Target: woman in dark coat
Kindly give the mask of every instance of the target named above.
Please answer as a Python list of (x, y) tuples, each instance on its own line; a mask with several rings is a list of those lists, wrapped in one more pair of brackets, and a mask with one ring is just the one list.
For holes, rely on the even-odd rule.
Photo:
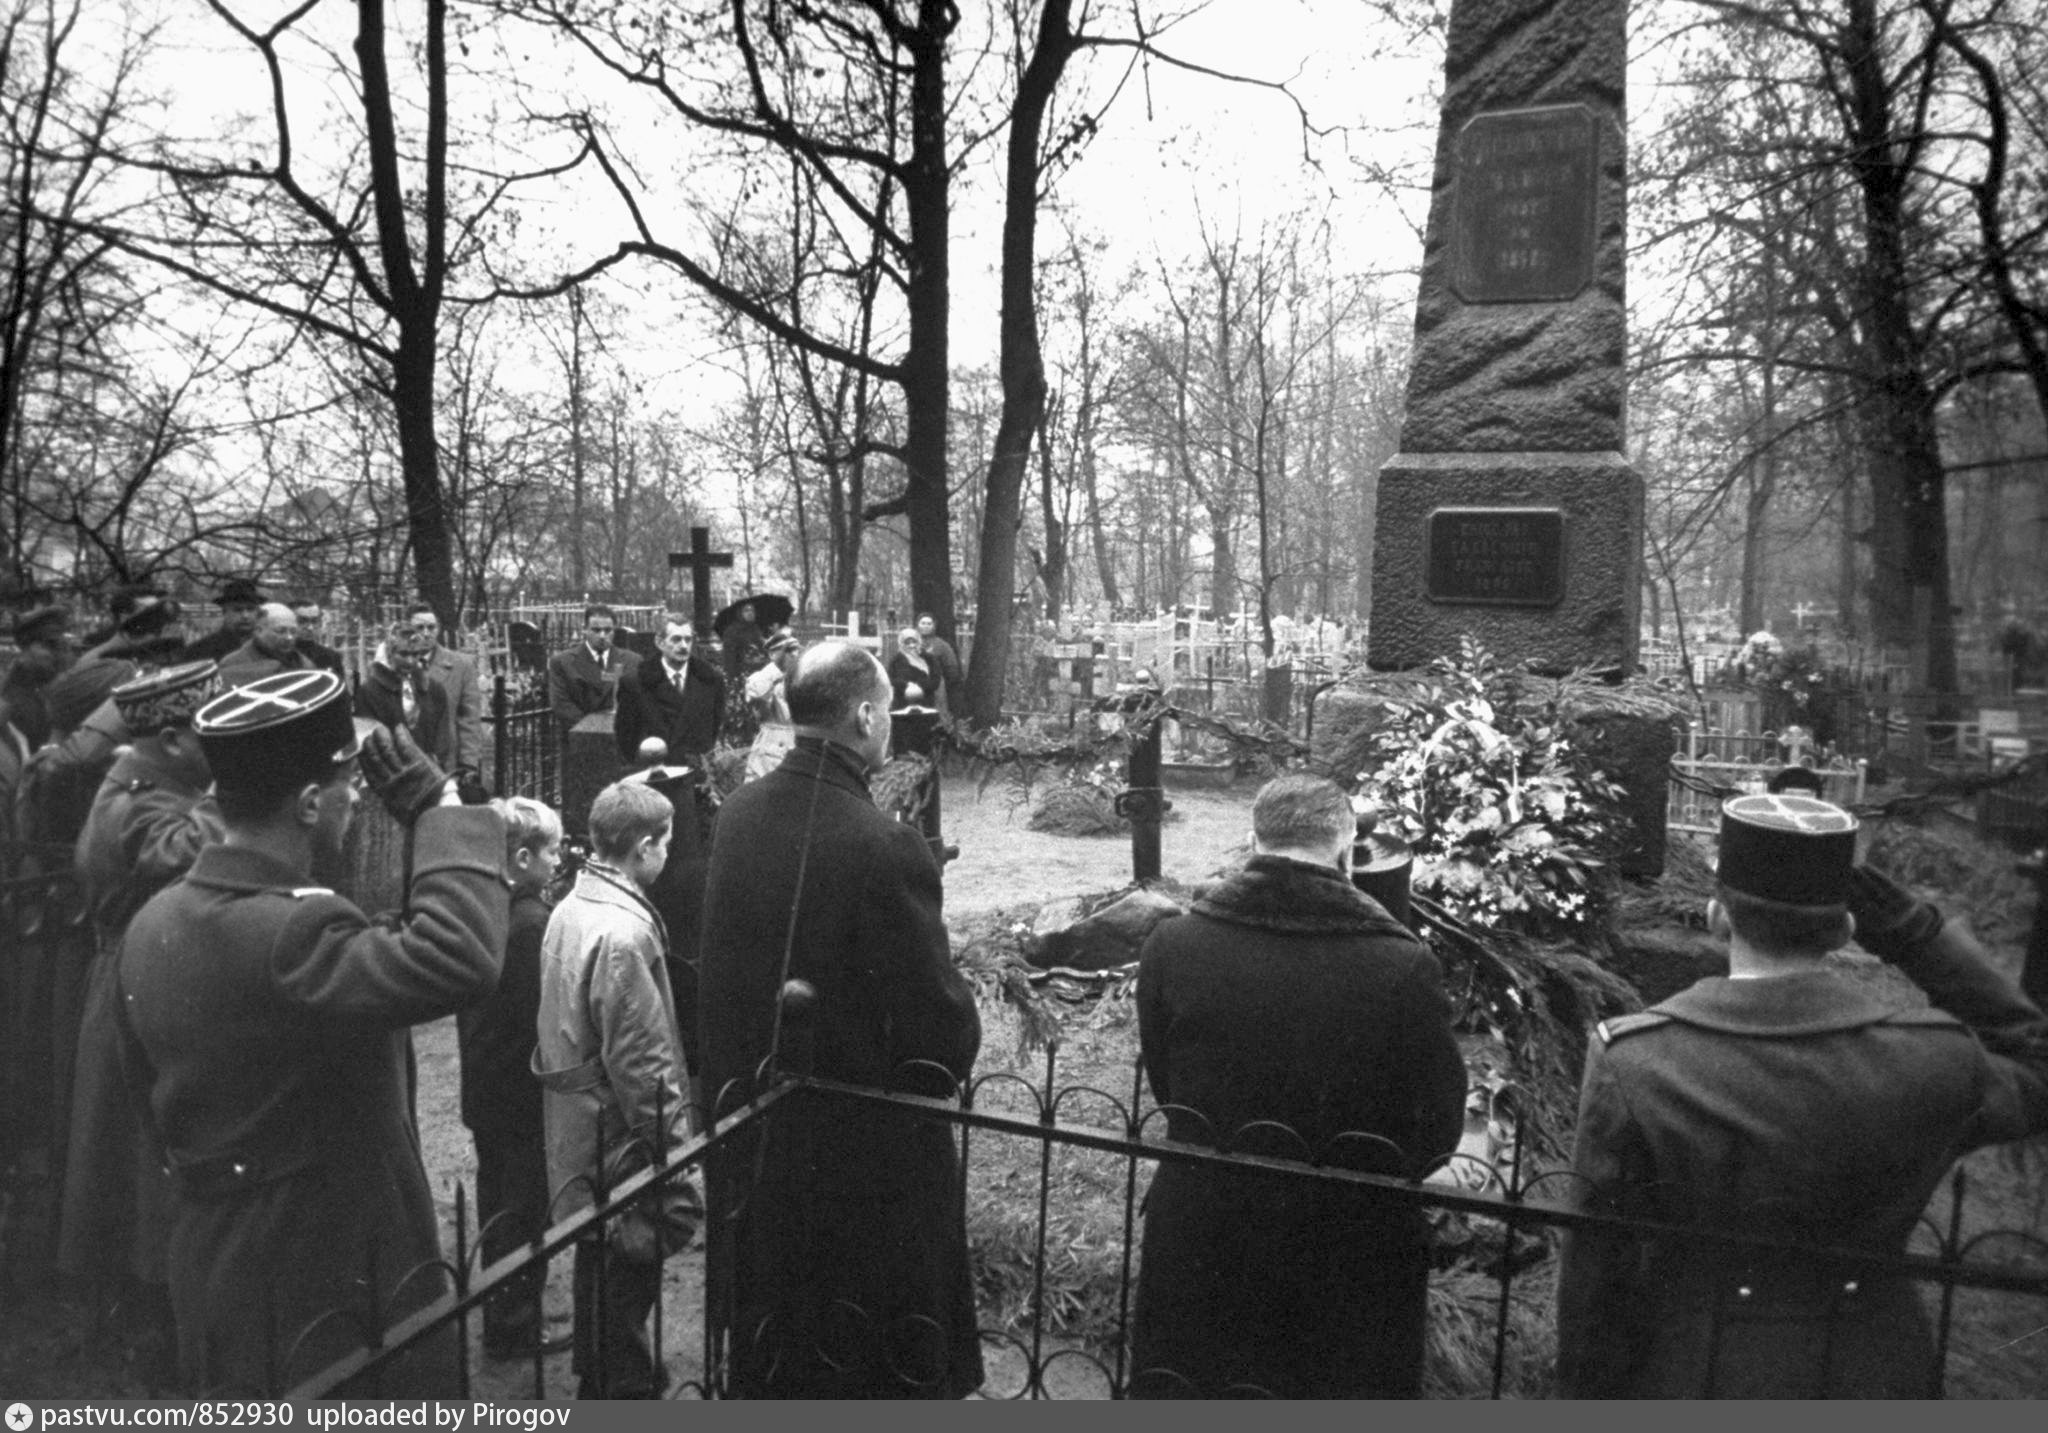
[(898, 649), (886, 665), (892, 690), (891, 712), (894, 724), (893, 754), (929, 754), (936, 736), (938, 717), (938, 694), (944, 675), (938, 664), (924, 655), (921, 636), (915, 628), (903, 628), (898, 635)]
[[(1457, 1147), (1467, 1086), (1434, 956), (1347, 877), (1353, 820), (1345, 794), (1323, 779), (1292, 774), (1262, 789), (1253, 808), (1256, 853), (1245, 869), (1198, 898), (1189, 914), (1161, 923), (1143, 947), (1137, 996), (1143, 1063), (1174, 1140), (1412, 1177)], [(1147, 1198), (1134, 1329), (1132, 1397), (1185, 1397), (1257, 1392), (1292, 1398), (1416, 1397), (1420, 1390), (1428, 1263), (1423, 1219), (1354, 1187), (1161, 1163)]]

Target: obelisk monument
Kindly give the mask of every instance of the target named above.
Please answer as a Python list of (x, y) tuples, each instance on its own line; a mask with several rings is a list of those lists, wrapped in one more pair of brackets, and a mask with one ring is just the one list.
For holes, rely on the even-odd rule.
[(1471, 631), (1501, 659), (1556, 672), (1580, 666), (1632, 669), (1637, 657), (1643, 510), (1642, 486), (1623, 456), (1626, 352), (1624, 107), (1626, 50), (1625, 0), (1457, 0), (1449, 21), (1445, 87), (1401, 450), (1381, 473), (1375, 529), (1369, 662), (1379, 670), (1409, 669), (1456, 650), (1459, 634)]

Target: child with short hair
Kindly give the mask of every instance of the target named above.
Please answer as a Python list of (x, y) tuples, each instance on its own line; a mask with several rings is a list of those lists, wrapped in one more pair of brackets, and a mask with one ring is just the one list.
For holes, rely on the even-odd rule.
[[(544, 895), (559, 865), (564, 826), (556, 813), (540, 801), (516, 795), (489, 803), (503, 817), (507, 833), (505, 871), (512, 898), (504, 963), (499, 983), (492, 996), (458, 1014), (462, 1119), (472, 1134), (477, 1152), (476, 1212), (485, 1266), (538, 1239), (549, 1223), (549, 1194), (540, 1085), (531, 1067), (540, 1003), (541, 946), (551, 911)], [(541, 1270), (537, 1269), (486, 1304), (483, 1321), (485, 1353), (497, 1359), (523, 1359), (568, 1347), (566, 1337), (550, 1343), (542, 1337)]]
[[(647, 893), (666, 865), (674, 815), (673, 803), (644, 780), (626, 778), (600, 791), (588, 815), (593, 857), (549, 920), (541, 954), (542, 979), (535, 1064), (543, 1086), (550, 1180), (558, 1195), (557, 1218), (591, 1207), (593, 1171), (608, 1184), (669, 1157), (687, 1139), (683, 1057), (667, 961), (667, 932)], [(647, 1321), (660, 1290), (662, 1260), (693, 1239), (702, 1208), (694, 1187), (677, 1178), (663, 1192), (659, 1219), (628, 1213), (577, 1246), (575, 1257), (575, 1359), (579, 1398), (659, 1398), (668, 1383), (647, 1338)]]

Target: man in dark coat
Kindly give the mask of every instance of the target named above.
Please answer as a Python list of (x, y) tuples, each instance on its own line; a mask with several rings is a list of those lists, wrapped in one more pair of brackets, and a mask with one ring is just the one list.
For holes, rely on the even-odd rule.
[(241, 686), (278, 672), (316, 669), (315, 661), (300, 647), (297, 615), (291, 607), (283, 603), (269, 602), (259, 609), (257, 624), (246, 643), (219, 661), (221, 679), (229, 686)]
[[(1669, 1240), (1604, 1229), (1567, 1232), (1558, 1287), (1559, 1391), (1568, 1397), (1927, 1397), (1935, 1387), (1934, 1344), (1913, 1282), (1840, 1263), (1743, 1249), (1712, 1238), (1715, 1231), (1898, 1255), (1950, 1165), (1970, 1149), (2048, 1128), (2048, 1018), (1992, 967), (1970, 934), (1871, 869), (1853, 866), (1856, 822), (1847, 812), (1806, 795), (1739, 796), (1722, 810), (1717, 894), (1708, 907), (1709, 928), (1729, 945), (1729, 976), (1708, 978), (1641, 1014), (1604, 1022), (1588, 1054), (1573, 1160), (1590, 1208), (1695, 1227)], [(1825, 960), (1855, 932), (1866, 950), (1891, 962), (1925, 991), (1932, 1006), (1916, 1005)]]
[[(1455, 1148), (1462, 1129), (1467, 1077), (1451, 1031), (1439, 966), (1430, 951), (1348, 878), (1355, 821), (1347, 796), (1329, 780), (1294, 774), (1271, 781), (1253, 802), (1254, 855), (1246, 868), (1198, 897), (1189, 914), (1161, 923), (1142, 947), (1137, 1000), (1145, 1071), (1173, 1139), (1414, 1179)], [(1417, 1397), (1420, 1389), (1429, 1260), (1422, 1214), (1374, 1201), (1369, 1190), (1162, 1163), (1147, 1198), (1134, 1328), (1132, 1396), (1189, 1397), (1256, 1391), (1287, 1398)]]
[(705, 757), (717, 740), (724, 704), (724, 678), (714, 664), (693, 655), (694, 629), (688, 618), (673, 612), (666, 614), (657, 645), (659, 659), (639, 663), (629, 679), (620, 680), (615, 735), (621, 755), (631, 765), (638, 765), (641, 743), (652, 736), (665, 742), (667, 762), (703, 770)]
[(160, 1152), (148, 1139), (121, 1071), (119, 1016), (114, 1003), (113, 966), (127, 924), (145, 901), (186, 872), (202, 848), (222, 839), (223, 824), (208, 791), (212, 777), (191, 727), (193, 713), (220, 689), (214, 662), (181, 664), (128, 681), (113, 693), (132, 740), (104, 780), (76, 847), (75, 867), (83, 883), (96, 937), (96, 953), (87, 973), (74, 1069), (58, 1252), (59, 1268), (121, 1309), (142, 1355), (144, 1374), (159, 1388), (174, 1386), (169, 1362), (175, 1346), (164, 1262), (171, 1195)]
[(322, 607), (318, 600), (308, 597), (292, 602), (291, 608), (297, 620), (299, 632), (297, 642), (298, 649), (312, 666), (331, 671), (345, 678), (349, 675), (344, 658), (340, 652), (319, 640), (324, 630), (324, 616)]
[[(147, 903), (130, 924), (118, 962), (127, 1067), (147, 1093), (147, 1112), (172, 1172), (174, 1200), (167, 1266), (187, 1392), (274, 1393), (362, 1345), (366, 1330), (398, 1322), (447, 1290), (436, 1217), (412, 1115), (410, 1027), (469, 1006), (495, 986), (508, 923), (503, 819), (489, 807), (461, 808), (456, 786), (405, 735), (372, 725), (360, 749), (363, 774), (400, 824), (415, 825), (408, 909), (378, 925), (312, 877), (338, 862), (357, 802), (358, 728), (349, 713), (345, 683), (329, 672), (282, 673), (213, 699), (194, 719), (227, 828), (223, 843), (205, 848), (185, 877)], [(351, 1396), (456, 1397), (460, 1383), (452, 1332), (405, 1355)]]
[(548, 699), (562, 737), (587, 715), (615, 710), (620, 683), (628, 679), (640, 663), (639, 654), (614, 646), (615, 615), (609, 606), (594, 603), (585, 608), (583, 637), (570, 647), (549, 657), (547, 665)]
[[(740, 788), (724, 805), (714, 842), (705, 911), (701, 999), (703, 1089), (715, 1115), (729, 1113), (757, 1094), (756, 1073), (770, 1059), (810, 1061), (818, 1076), (945, 1097), (970, 1074), (982, 1032), (970, 989), (950, 959), (938, 870), (917, 830), (887, 818), (871, 802), (866, 775), (883, 764), (888, 749), (890, 685), (880, 664), (853, 643), (833, 642), (805, 651), (787, 685), (797, 744), (777, 770)], [(952, 1133), (944, 1126), (872, 1108), (816, 1103), (782, 1107), (760, 1132), (723, 1146), (708, 1167), (707, 1303), (729, 1393), (757, 1397), (962, 1397), (980, 1386), (982, 1369), (963, 1218), (962, 1172)], [(812, 1001), (777, 1028), (777, 998), (788, 980), (808, 983)]]

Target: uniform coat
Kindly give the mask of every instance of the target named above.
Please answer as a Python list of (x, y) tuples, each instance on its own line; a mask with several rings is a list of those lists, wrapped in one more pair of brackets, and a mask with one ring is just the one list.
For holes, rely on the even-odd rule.
[(550, 706), (564, 733), (584, 717), (594, 713), (615, 710), (618, 686), (641, 664), (639, 654), (614, 646), (607, 651), (602, 665), (582, 641), (549, 657), (547, 665), (547, 683)]
[(168, 760), (152, 741), (126, 750), (108, 774), (77, 844), (75, 860), (94, 923), (98, 949), (87, 974), (72, 1092), (70, 1145), (65, 1167), (58, 1264), (70, 1275), (110, 1279), (129, 1273), (146, 1283), (163, 1284), (171, 1202), (160, 1151), (141, 1120), (121, 1067), (120, 1019), (114, 996), (113, 969), (123, 934), (134, 914), (146, 901), (185, 873), (202, 849), (219, 841), (224, 832), (217, 808), (189, 771)]
[[(1990, 966), (1968, 933), (1953, 923), (1896, 961), (1939, 1008), (1926, 1009), (1830, 967), (1762, 979), (1705, 979), (1642, 1015), (1607, 1023), (1588, 1055), (1573, 1157), (1591, 1207), (1772, 1237), (1898, 1253), (1949, 1166), (1970, 1149), (2048, 1127), (2048, 1020)], [(1569, 1397), (1925, 1397), (1931, 1389), (1933, 1342), (1912, 1284), (1684, 1239), (1665, 1243), (1574, 1231), (1565, 1236), (1558, 1293), (1559, 1391)]]
[[(711, 853), (700, 983), (704, 1092), (717, 1112), (728, 1113), (754, 1097), (756, 1070), (769, 1058), (786, 936), (794, 935), (788, 972), (817, 990), (805, 1029), (785, 1028), (784, 1039), (807, 1048), (816, 1074), (843, 1081), (946, 1095), (971, 1072), (982, 1032), (970, 989), (950, 959), (938, 871), (920, 834), (875, 809), (857, 754), (803, 737), (777, 770), (738, 789), (723, 806)], [(771, 1117), (764, 1137), (743, 1134), (709, 1163), (708, 1306), (716, 1334), (726, 1339), (728, 1390), (739, 1397), (960, 1397), (980, 1386), (982, 1370), (964, 1227), (960, 1161), (949, 1129), (884, 1111), (815, 1104), (786, 1106)]]
[[(411, 1108), (409, 1026), (449, 1014), (485, 995), (496, 983), (507, 924), (503, 820), (489, 808), (432, 809), (417, 821), (409, 908), (401, 925), (373, 924), (353, 905), (260, 850), (220, 844), (203, 850), (188, 875), (150, 901), (131, 923), (118, 962), (129, 1031), (123, 1043), (149, 1091), (149, 1109), (174, 1171), (175, 1201), (168, 1262), (182, 1378), (193, 1390), (267, 1391), (305, 1377), (360, 1343), (346, 1319), (307, 1326), (337, 1308), (389, 1324), (444, 1292), (437, 1224)], [(457, 1396), (452, 1335), (386, 1376), (383, 1396)]]
[(725, 700), (723, 676), (715, 665), (694, 654), (685, 666), (685, 680), (680, 690), (670, 679), (660, 657), (643, 661), (619, 685), (615, 736), (622, 756), (629, 766), (637, 765), (639, 745), (648, 737), (658, 737), (666, 743), (669, 763), (702, 768), (701, 758), (717, 741)]
[[(1172, 1139), (1413, 1177), (1455, 1148), (1462, 1129), (1466, 1081), (1436, 960), (1423, 945), (1336, 869), (1261, 854), (1178, 917), (1159, 924), (1142, 949), (1137, 997), (1142, 1059)], [(1135, 1320), (1132, 1385), (1134, 1396), (1214, 1396), (1241, 1385), (1289, 1398), (1417, 1397), (1426, 1313), (1427, 1250), (1421, 1213), (1380, 1207), (1358, 1192), (1163, 1163), (1147, 1196)], [(1275, 1121), (1289, 1132), (1244, 1129), (1256, 1121)]]

